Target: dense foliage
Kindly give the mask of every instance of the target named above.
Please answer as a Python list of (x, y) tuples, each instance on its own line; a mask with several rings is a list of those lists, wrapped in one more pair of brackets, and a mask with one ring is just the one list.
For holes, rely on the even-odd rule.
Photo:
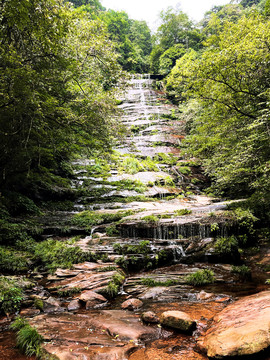
[(270, 26), (269, 17), (264, 13), (254, 9), (244, 10), (235, 17), (220, 17), (220, 13), (214, 14), (208, 24), (207, 38), (204, 43), (204, 49), (198, 52), (191, 50), (178, 60), (176, 65), (172, 70), (166, 81), (167, 89), (178, 102), (185, 104), (183, 116), (189, 120), (187, 127), (190, 133), (187, 139), (187, 145), (192, 154), (202, 159), (207, 173), (213, 179), (213, 185), (220, 194), (238, 197), (255, 194), (267, 203), (270, 186), (269, 177), (270, 162), (269, 104), (269, 95)]
[(117, 57), (103, 25), (99, 20), (89, 20), (86, 15), (74, 13), (68, 5), (56, 0), (28, 1), (9, 0), (1, 3), (0, 8), (1, 15), (0, 36), (1, 78), (0, 113), (0, 165), (1, 171), (0, 184), (6, 188), (24, 182), (24, 187), (42, 180), (44, 184), (55, 175), (54, 182), (65, 170), (65, 163), (76, 149), (76, 145), (93, 149), (109, 148), (110, 133), (117, 132), (110, 118), (114, 103), (113, 97), (109, 89), (116, 83), (121, 73), (116, 61)]
[(106, 25), (111, 40), (115, 42), (117, 50), (120, 55), (119, 62), (123, 69), (132, 72), (142, 73), (148, 71), (149, 66), (148, 59), (152, 46), (150, 29), (148, 27), (145, 21), (139, 21), (130, 19), (124, 11), (109, 10), (100, 14), (100, 16)]
[(166, 76), (175, 64), (177, 59), (184, 55), (188, 49), (192, 48), (196, 49), (200, 48), (201, 36), (200, 32), (186, 14), (177, 7), (176, 9), (169, 7), (168, 9), (161, 12), (160, 15), (161, 24), (158, 28), (155, 37), (155, 43), (150, 56), (151, 64), (151, 71), (154, 73), (159, 73)]

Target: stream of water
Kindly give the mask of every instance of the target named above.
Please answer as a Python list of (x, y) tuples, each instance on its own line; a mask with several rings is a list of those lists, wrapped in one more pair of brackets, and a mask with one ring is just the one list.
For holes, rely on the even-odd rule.
[[(211, 262), (211, 253), (208, 257), (199, 255), (211, 241), (211, 223), (204, 223), (207, 214), (226, 209), (226, 202), (214, 203), (200, 192), (199, 188), (191, 183), (190, 176), (180, 172), (179, 167), (184, 159), (181, 155), (180, 144), (185, 135), (183, 122), (175, 114), (178, 110), (167, 101), (163, 93), (154, 89), (155, 82), (147, 75), (134, 75), (120, 107), (123, 111), (121, 118), (124, 124), (132, 130), (116, 149), (119, 153), (132, 155), (138, 159), (154, 158), (157, 154), (172, 154), (178, 157), (178, 164), (168, 164), (161, 159), (155, 171), (143, 171), (133, 174), (123, 174), (112, 168), (107, 183), (127, 179), (140, 181), (147, 185), (144, 195), (150, 197), (153, 201), (139, 201), (125, 202), (120, 200), (135, 194), (133, 190), (117, 190), (114, 185), (103, 184), (103, 178), (90, 176), (82, 166), (89, 167), (96, 165), (93, 160), (79, 160), (73, 163), (75, 175), (74, 187), (82, 186), (85, 181), (94, 181), (93, 189), (105, 188), (106, 192), (96, 202), (91, 197), (77, 200), (73, 212), (89, 209), (99, 211), (103, 209), (112, 212), (130, 209), (137, 210), (139, 215), (131, 216), (119, 226), (120, 235), (112, 237), (106, 236), (104, 225), (93, 227), (91, 232), (86, 236), (82, 236), (78, 244), (83, 250), (106, 254), (109, 263), (75, 265), (74, 270), (62, 270), (50, 277), (42, 279), (42, 292), (56, 298), (54, 288), (80, 287), (85, 290), (93, 289), (98, 291), (104, 283), (108, 283), (110, 272), (93, 272), (92, 268), (113, 265), (115, 260), (122, 257), (115, 252), (115, 244), (133, 246), (143, 241), (149, 242), (148, 262), (150, 267), (144, 266), (142, 271), (129, 271), (118, 297), (93, 309), (79, 308), (73, 311), (67, 312), (66, 308), (74, 298), (57, 298), (62, 308), (60, 312), (43, 314), (32, 318), (33, 324), (49, 338), (46, 350), (57, 355), (62, 360), (128, 360), (209, 360), (198, 347), (196, 341), (207, 328), (216, 314), (238, 298), (267, 289), (264, 278), (255, 277), (245, 282), (239, 282), (231, 270), (231, 264)], [(191, 335), (185, 335), (171, 329), (163, 329), (157, 324), (143, 327), (139, 318), (144, 311), (152, 311), (158, 316), (169, 310), (184, 311), (197, 321), (197, 330)], [(201, 287), (195, 287), (180, 282), (181, 277), (191, 274), (200, 269), (212, 269), (217, 280), (214, 284)], [(14, 334), (6, 331), (0, 339), (0, 360), (27, 359), (14, 348)], [(134, 297), (142, 301), (142, 307), (132, 312), (121, 310), (121, 305), (124, 301)], [(140, 218), (151, 215), (160, 216), (158, 224), (141, 222)], [(229, 230), (226, 223), (220, 223), (217, 232), (219, 236), (226, 236)], [(148, 287), (140, 281), (149, 278), (159, 282), (160, 286)], [(152, 266), (159, 258), (166, 253), (168, 265)], [(188, 184), (193, 192), (191, 196), (181, 197), (182, 189)], [(257, 360), (270, 360), (269, 352), (248, 359)], [(132, 253), (126, 256), (130, 262), (140, 255), (143, 263), (145, 256)], [(188, 209), (186, 217), (177, 216), (177, 211)], [(133, 341), (135, 331), (144, 335)], [(173, 281), (171, 286), (161, 285), (169, 280)], [(166, 186), (165, 179), (170, 178), (170, 186)], [(117, 202), (110, 200), (119, 195)], [(209, 294), (209, 298), (203, 298), (205, 292)]]

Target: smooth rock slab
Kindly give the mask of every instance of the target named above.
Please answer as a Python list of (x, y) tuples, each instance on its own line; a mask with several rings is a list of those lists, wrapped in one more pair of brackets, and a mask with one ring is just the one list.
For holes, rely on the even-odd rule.
[(39, 315), (32, 319), (28, 319), (30, 325), (36, 327), (38, 332), (44, 337), (46, 342), (43, 346), (47, 352), (56, 356), (61, 360), (74, 360), (97, 359), (122, 360), (127, 359), (130, 350), (137, 348), (137, 342), (150, 340), (159, 338), (160, 334), (160, 329), (142, 325), (138, 316), (133, 313), (120, 310), (95, 310), (77, 314), (67, 313), (49, 315), (45, 314)]
[(199, 345), (206, 351), (208, 356), (218, 358), (229, 356), (251, 355), (259, 352), (270, 346), (270, 291), (265, 291), (254, 295), (243, 298), (233, 304), (229, 305), (214, 318), (214, 323), (206, 333), (206, 335), (198, 340)]
[(161, 314), (161, 316), (160, 321), (162, 325), (177, 329), (185, 332), (189, 332), (195, 328), (196, 327), (196, 323), (189, 315), (184, 312), (178, 311), (167, 311)]

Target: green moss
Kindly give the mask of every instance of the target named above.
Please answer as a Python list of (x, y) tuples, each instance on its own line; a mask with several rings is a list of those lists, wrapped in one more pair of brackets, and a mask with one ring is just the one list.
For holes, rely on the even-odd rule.
[(87, 210), (74, 215), (72, 222), (73, 224), (90, 230), (93, 226), (108, 223), (116, 222), (124, 218), (125, 217), (132, 215), (135, 213), (133, 210), (119, 211), (116, 213), (104, 213), (92, 211)]
[(231, 254), (237, 252), (238, 252), (238, 240), (233, 236), (229, 236), (231, 237), (224, 237), (218, 238), (214, 246), (215, 251), (219, 254)]
[(185, 279), (188, 284), (195, 286), (199, 286), (213, 283), (215, 280), (214, 274), (213, 271), (206, 269), (202, 269), (204, 270), (199, 270), (193, 274), (188, 275)]
[(82, 289), (79, 287), (72, 287), (74, 288), (70, 288), (59, 290), (57, 292), (58, 296), (63, 297), (69, 297), (74, 295), (80, 293)]
[(168, 165), (176, 165), (178, 160), (178, 158), (171, 154), (159, 153), (154, 157), (154, 160), (158, 163), (160, 163)]
[(159, 218), (157, 216), (153, 215), (148, 215), (143, 217), (142, 216), (141, 220), (147, 223), (157, 223), (159, 222)]
[(44, 302), (40, 299), (39, 298), (35, 298), (34, 302), (34, 306), (38, 309), (42, 311), (43, 311), (44, 306)]
[(192, 213), (192, 210), (186, 209), (181, 209), (179, 210), (175, 210), (174, 213), (175, 215), (180, 216), (188, 215)]
[(165, 281), (156, 280), (152, 278), (143, 278), (140, 280), (140, 284), (145, 285), (149, 287), (164, 286), (173, 286), (179, 284), (179, 280), (173, 279), (163, 280)]
[(108, 272), (116, 270), (118, 268), (115, 266), (112, 265), (108, 266), (96, 269), (97, 272)]

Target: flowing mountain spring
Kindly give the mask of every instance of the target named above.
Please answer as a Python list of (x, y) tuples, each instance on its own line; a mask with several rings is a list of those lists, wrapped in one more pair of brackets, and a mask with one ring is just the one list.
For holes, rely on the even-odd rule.
[[(187, 159), (181, 143), (185, 136), (185, 127), (177, 108), (170, 104), (149, 75), (134, 75), (119, 107), (122, 111), (119, 119), (128, 129), (124, 138), (116, 144), (113, 156), (107, 159), (77, 159), (72, 165), (74, 174), (73, 187), (80, 195), (69, 210), (54, 208), (34, 220), (43, 227), (39, 237), (40, 249), (47, 247), (49, 253), (55, 252), (53, 261), (41, 258), (47, 267), (36, 266), (25, 276), (17, 276), (15, 281), (21, 281), (25, 290), (20, 315), (42, 336), (37, 353), (48, 359), (77, 360), (146, 360), (232, 358), (269, 360), (270, 291), (267, 283), (270, 252), (266, 242), (256, 236), (256, 220), (247, 212), (238, 209), (237, 204), (207, 197), (202, 191), (208, 181), (194, 159)], [(0, 359), (26, 359), (15, 348), (15, 333), (7, 330), (13, 316), (1, 318)], [(75, 252), (80, 261), (73, 263)], [(64, 261), (58, 266), (57, 260), (63, 257)]]

